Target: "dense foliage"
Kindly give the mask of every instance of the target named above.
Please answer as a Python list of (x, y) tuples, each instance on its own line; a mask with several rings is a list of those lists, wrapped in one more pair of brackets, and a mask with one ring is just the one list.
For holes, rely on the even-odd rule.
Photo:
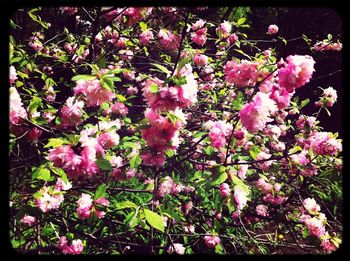
[[(305, 33), (290, 40), (282, 37), (278, 23), (264, 28), (264, 39), (250, 39), (248, 32), (255, 31), (247, 16), (251, 9), (242, 7), (209, 8), (141, 7), (116, 7), (90, 8), (78, 7), (44, 8), (18, 9), (10, 21), (11, 33), (9, 41), (10, 62), (10, 149), (10, 238), (13, 248), (23, 253), (56, 254), (125, 254), (129, 253), (176, 254), (328, 253), (340, 247), (342, 227), (342, 142), (337, 133), (327, 131), (327, 123), (319, 121), (319, 114), (325, 113), (331, 118), (332, 107), (337, 101), (337, 86), (315, 86), (313, 80), (322, 77), (337, 77), (333, 70), (321, 75), (315, 69), (320, 59), (327, 59), (327, 53), (341, 53), (342, 43), (330, 34), (311, 40)], [(282, 58), (280, 50), (296, 42), (304, 47), (302, 51), (290, 49), (291, 55)], [(309, 97), (301, 100), (298, 94), (302, 89)], [(317, 112), (309, 113), (311, 107)]]

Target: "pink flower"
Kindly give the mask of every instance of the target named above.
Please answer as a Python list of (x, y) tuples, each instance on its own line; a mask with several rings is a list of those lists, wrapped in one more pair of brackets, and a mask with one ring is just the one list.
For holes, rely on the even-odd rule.
[(223, 197), (228, 197), (226, 196), (230, 195), (231, 190), (230, 189), (229, 185), (226, 183), (222, 183), (220, 186), (220, 195)]
[(311, 217), (313, 218), (307, 218), (303, 221), (306, 226), (308, 229), (311, 235), (318, 237), (318, 238), (324, 235), (326, 232), (324, 224), (324, 220), (320, 219), (316, 217)]
[(323, 240), (322, 241), (320, 245), (324, 251), (325, 250), (328, 253), (330, 253), (336, 250), (338, 248), (327, 238)]
[(315, 132), (309, 139), (311, 148), (315, 154), (322, 155), (335, 155), (339, 152), (342, 151), (342, 145), (339, 141), (332, 137), (331, 137), (330, 133), (326, 132)]
[(23, 218), (19, 221), (22, 223), (30, 226), (34, 224), (36, 222), (36, 218), (32, 216), (28, 215), (25, 214)]
[(99, 80), (95, 79), (96, 80), (81, 80), (77, 81), (77, 85), (74, 89), (74, 95), (78, 96), (76, 95), (82, 94), (86, 97), (87, 101), (87, 107), (95, 106), (99, 106), (100, 105), (104, 102), (110, 102), (115, 97), (114, 93), (102, 87)]
[(165, 29), (160, 29), (157, 36), (158, 36), (160, 45), (164, 48), (168, 50), (177, 50), (179, 47), (180, 41), (179, 37), (175, 35), (171, 32)]
[(316, 51), (339, 51), (341, 50), (343, 46), (342, 43), (339, 42), (339, 40), (336, 42), (332, 43), (327, 39), (326, 39), (322, 41), (318, 41), (312, 48), (313, 49)]
[(39, 129), (35, 127), (31, 128), (29, 132), (28, 132), (26, 136), (29, 141), (37, 141), (41, 135), (42, 134), (42, 130)]
[(75, 97), (71, 97), (67, 99), (65, 104), (62, 108), (60, 112), (61, 124), (60, 126), (64, 128), (67, 127), (75, 127), (79, 125), (82, 121), (83, 110), (82, 110), (84, 106), (84, 102), (80, 101), (78, 101), (74, 102)]
[(224, 67), (224, 71), (226, 76), (226, 80), (228, 83), (236, 85), (238, 87), (253, 86), (256, 84), (258, 77), (258, 70), (257, 72), (258, 65), (256, 62), (252, 62), (245, 60), (243, 60), (239, 63), (236, 62), (232, 60), (233, 61), (228, 61)]
[(277, 33), (279, 29), (277, 25), (273, 24), (271, 24), (270, 26), (269, 24), (268, 30), (268, 34), (276, 34)]
[(204, 236), (203, 240), (204, 240), (205, 245), (209, 248), (215, 248), (219, 243), (220, 245), (221, 241), (219, 237), (215, 236)]
[(36, 197), (35, 202), (36, 206), (39, 207), (40, 210), (45, 213), (51, 210), (52, 209), (58, 209), (60, 205), (64, 200), (64, 198), (62, 194), (52, 194), (54, 193), (49, 190), (49, 187), (43, 187), (38, 193), (40, 194)]
[(246, 192), (241, 189), (242, 188), (236, 187), (234, 190), (234, 199), (237, 205), (237, 207), (240, 211), (241, 210), (246, 206), (248, 199)]
[(197, 44), (201, 46), (203, 46), (205, 43), (207, 39), (207, 35), (206, 37), (207, 32), (207, 28), (205, 26), (204, 28), (205, 22), (205, 21), (201, 19), (196, 22), (196, 23), (192, 25), (192, 30), (195, 31), (191, 33), (191, 40)]
[(208, 62), (208, 56), (201, 54), (196, 54), (194, 58), (194, 62), (196, 65), (201, 66), (206, 65)]
[(67, 180), (68, 183), (66, 183), (60, 178), (58, 178), (56, 184), (54, 186), (54, 190), (59, 191), (63, 190), (66, 191), (72, 188), (72, 184)]
[(190, 234), (194, 234), (195, 232), (195, 227), (192, 225), (184, 225), (183, 230), (184, 232)]
[(130, 95), (136, 95), (138, 93), (138, 89), (135, 87), (129, 87), (127, 90), (127, 94)]
[(118, 102), (114, 104), (111, 107), (112, 112), (115, 113), (119, 114), (123, 116), (127, 115), (128, 113), (128, 108), (122, 103)]
[(246, 174), (248, 169), (248, 165), (246, 164), (241, 164), (243, 165), (239, 165), (239, 169), (237, 173), (237, 175), (240, 179), (244, 179), (246, 178)]
[(66, 14), (68, 15), (72, 15), (76, 13), (77, 11), (78, 13), (78, 8), (76, 7), (60, 7), (61, 12)]
[(9, 114), (11, 124), (17, 124), (22, 120), (19, 118), (27, 118), (27, 113), (25, 109), (23, 108), (23, 104), (19, 95), (16, 88), (14, 87), (10, 87), (10, 116)]
[(279, 80), (278, 81), (281, 87), (285, 88), (289, 93), (293, 92), (297, 88), (299, 88), (309, 82), (311, 78), (314, 71), (314, 67), (315, 61), (311, 56), (305, 55), (306, 56), (298, 55), (291, 55), (287, 57), (287, 62), (284, 67), (278, 70), (278, 76)]
[(304, 208), (311, 214), (315, 215), (316, 214), (320, 211), (320, 206), (316, 203), (315, 199), (311, 198), (308, 198), (304, 200), (303, 203)]
[(92, 201), (91, 195), (84, 193), (83, 192), (80, 198), (77, 202), (78, 206), (78, 208), (84, 209), (85, 208), (90, 208), (92, 205), (93, 199)]
[(160, 167), (164, 164), (166, 157), (165, 159), (165, 154), (160, 152), (154, 155), (150, 153), (146, 152), (144, 154), (143, 152), (140, 156), (142, 160), (143, 164), (148, 165)]
[(264, 217), (269, 216), (268, 210), (267, 206), (263, 205), (259, 205), (257, 206), (256, 207), (256, 213), (259, 215)]
[(163, 178), (162, 178), (158, 187), (157, 194), (160, 197), (164, 197), (172, 192), (172, 189), (175, 183), (174, 182), (171, 177), (167, 176)]
[(68, 242), (65, 236), (61, 236), (59, 240), (59, 247), (63, 254), (70, 254), (74, 255), (82, 253), (83, 249), (84, 248), (81, 240), (80, 239), (76, 240), (73, 240), (71, 246), (68, 245)]
[(285, 89), (280, 87), (281, 86), (274, 85), (273, 86), (269, 92), (270, 92), (270, 96), (269, 97), (275, 102), (279, 109), (285, 109), (289, 104), (291, 99), (294, 94), (294, 90), (293, 92), (289, 92)]
[(184, 205), (181, 206), (181, 210), (185, 215), (189, 215), (188, 214), (192, 208), (193, 206), (193, 202), (191, 201), (186, 202)]
[(109, 206), (109, 202), (106, 198), (102, 197), (94, 201), (95, 203), (103, 206)]
[(229, 40), (229, 41), (231, 45), (235, 44), (238, 39), (238, 36), (234, 33), (230, 35)]
[(254, 97), (252, 102), (245, 105), (240, 111), (240, 118), (243, 125), (249, 132), (253, 133), (264, 128), (266, 123), (272, 121), (272, 120), (269, 116), (277, 111), (277, 107), (274, 101), (269, 98), (268, 95), (260, 92), (258, 92)]
[(217, 35), (221, 38), (227, 38), (230, 34), (232, 29), (232, 25), (227, 21), (224, 21), (224, 22), (220, 24), (216, 30)]
[(16, 70), (14, 66), (10, 66), (9, 73), (9, 81), (11, 85), (14, 84), (17, 79), (18, 79), (17, 76)]
[(170, 245), (167, 251), (168, 254), (172, 254), (174, 251), (176, 254), (183, 255), (185, 251), (185, 247), (182, 246), (184, 245), (179, 243), (175, 243)]
[(212, 146), (218, 149), (222, 147), (226, 142), (226, 138), (228, 138), (231, 132), (233, 127), (231, 124), (227, 123), (224, 121), (220, 121), (212, 122), (214, 121), (209, 121), (205, 124), (206, 128), (210, 129), (209, 134), (210, 139), (211, 143)]
[(135, 177), (136, 173), (136, 169), (131, 169), (127, 171), (126, 174), (126, 179), (130, 179), (134, 177)]
[(106, 132), (100, 135), (97, 139), (99, 144), (105, 149), (109, 149), (119, 144), (120, 137), (119, 136), (116, 132), (112, 131), (108, 132)]
[(150, 44), (151, 41), (154, 40), (154, 36), (152, 31), (150, 29), (146, 29), (148, 30), (142, 32), (139, 36), (140, 43), (144, 45), (146, 45)]
[(98, 166), (96, 164), (96, 148), (92, 146), (84, 146), (83, 150), (81, 152), (81, 159), (82, 159), (81, 163), (79, 167), (80, 167), (81, 174), (86, 174), (88, 178), (89, 177), (90, 177), (97, 173), (99, 170)]
[(271, 193), (272, 191), (272, 185), (266, 182), (264, 179), (260, 178), (259, 178), (256, 184), (257, 188), (259, 188), (263, 193), (268, 194), (266, 193)]
[[(92, 208), (93, 206), (93, 201), (90, 195), (88, 194), (82, 193), (81, 197), (80, 198), (77, 202), (78, 205), (77, 212), (80, 219), (87, 219), (90, 217)], [(104, 206), (108, 206), (109, 202), (106, 198), (102, 197), (94, 201), (95, 204), (98, 204)], [(100, 211), (96, 209), (95, 208), (96, 217), (100, 219), (104, 217), (106, 213), (104, 211)]]

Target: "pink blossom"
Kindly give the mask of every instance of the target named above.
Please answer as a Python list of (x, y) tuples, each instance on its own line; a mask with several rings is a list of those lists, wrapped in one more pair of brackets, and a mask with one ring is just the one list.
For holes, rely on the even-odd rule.
[(181, 210), (185, 215), (189, 215), (188, 214), (192, 208), (193, 206), (193, 202), (191, 201), (186, 202), (184, 205), (181, 206)]
[(311, 214), (315, 215), (316, 214), (320, 211), (320, 206), (316, 203), (315, 199), (311, 198), (306, 198), (308, 199), (303, 200), (303, 205), (306, 210)]
[(81, 240), (80, 239), (76, 240), (73, 240), (71, 245), (69, 247), (68, 242), (65, 236), (61, 236), (59, 240), (59, 247), (63, 254), (70, 254), (74, 255), (82, 253), (83, 249), (84, 248)]
[(235, 62), (237, 61), (231, 60), (233, 61), (228, 61), (224, 67), (224, 71), (226, 76), (226, 80), (228, 83), (236, 85), (238, 87), (253, 86), (256, 84), (258, 77), (257, 69), (259, 65), (255, 62), (247, 61), (248, 60), (243, 60), (239, 63)]
[(58, 209), (60, 205), (64, 200), (64, 198), (62, 194), (52, 194), (52, 193), (49, 189), (49, 187), (43, 187), (39, 192), (40, 195), (36, 197), (35, 202), (36, 206), (39, 207), (40, 210), (45, 213), (53, 209)]
[(326, 39), (322, 41), (318, 41), (312, 48), (313, 49), (316, 51), (338, 51), (342, 50), (343, 44), (339, 42), (339, 40), (336, 42), (332, 43), (327, 39)]
[(37, 141), (40, 137), (42, 133), (42, 132), (43, 131), (38, 128), (34, 127), (30, 129), (26, 136), (26, 138), (30, 141)]
[(270, 96), (269, 97), (275, 102), (279, 109), (285, 109), (290, 103), (290, 101), (294, 94), (294, 90), (293, 92), (289, 92), (285, 89), (280, 87), (281, 86), (274, 85), (273, 86), (269, 92), (270, 92)]
[(311, 78), (314, 71), (314, 67), (315, 61), (311, 56), (305, 55), (304, 56), (300, 55), (291, 55), (287, 57), (287, 62), (284, 67), (278, 70), (278, 81), (281, 87), (285, 88), (289, 93), (293, 92), (297, 88), (301, 87), (310, 81)]
[(36, 222), (36, 218), (32, 216), (28, 215), (25, 214), (23, 218), (19, 221), (22, 223), (30, 226), (34, 224)]
[(130, 179), (134, 177), (135, 177), (136, 173), (136, 169), (131, 169), (127, 171), (126, 174), (126, 179)]
[(191, 40), (197, 44), (201, 46), (203, 46), (207, 40), (207, 35), (206, 37), (207, 32), (207, 28), (205, 26), (204, 28), (205, 22), (205, 21), (201, 19), (196, 22), (196, 23), (192, 25), (192, 30), (195, 31), (191, 33)]
[(236, 139), (240, 140), (244, 139), (245, 135), (245, 132), (242, 130), (235, 130), (233, 133), (233, 137)]
[(88, 176), (86, 177), (90, 177), (97, 173), (99, 170), (99, 169), (96, 163), (96, 154), (97, 152), (95, 147), (91, 146), (84, 146), (83, 150), (81, 152), (81, 159), (82, 159), (81, 163), (79, 167), (80, 167), (81, 174), (84, 174)]
[(82, 110), (84, 106), (84, 102), (80, 101), (76, 101), (74, 102), (75, 97), (69, 97), (66, 101), (65, 105), (62, 108), (60, 112), (61, 124), (60, 126), (64, 128), (67, 127), (75, 127), (79, 125), (82, 121), (83, 110)]
[(82, 94), (86, 97), (87, 101), (87, 105), (88, 107), (101, 105), (104, 102), (110, 102), (115, 97), (114, 93), (102, 87), (99, 80), (95, 79), (96, 80), (81, 80), (77, 81), (77, 84), (75, 88), (74, 86), (74, 95), (78, 96), (76, 95)]
[(18, 79), (17, 76), (16, 70), (14, 66), (10, 66), (9, 73), (9, 81), (11, 85), (14, 84), (17, 79)]
[(66, 183), (60, 178), (58, 178), (56, 184), (54, 186), (54, 190), (59, 191), (63, 190), (66, 191), (72, 188), (72, 184), (67, 180), (67, 183)]
[(77, 48), (77, 44), (73, 44), (72, 42), (72, 44), (68, 43), (65, 43), (64, 48), (69, 54), (73, 54), (76, 50)]
[(246, 174), (248, 169), (248, 165), (246, 164), (241, 164), (243, 165), (239, 165), (239, 169), (238, 170), (237, 175), (240, 179), (244, 179), (246, 178)]
[(109, 206), (109, 202), (106, 198), (102, 197), (94, 201), (95, 203), (103, 206)]
[(13, 124), (19, 124), (21, 120), (20, 118), (22, 118), (26, 119), (27, 117), (27, 113), (25, 109), (23, 108), (23, 104), (19, 95), (16, 88), (14, 87), (10, 87), (10, 123)]
[(279, 29), (277, 25), (273, 24), (271, 24), (270, 26), (269, 24), (268, 30), (268, 34), (276, 34), (277, 33)]
[(231, 190), (230, 189), (229, 185), (226, 183), (222, 183), (220, 186), (220, 195), (223, 197), (228, 197), (226, 196), (230, 195)]
[(231, 45), (235, 44), (238, 39), (238, 36), (234, 33), (232, 33), (229, 38), (229, 41)]
[(183, 255), (185, 251), (185, 246), (184, 248), (183, 244), (178, 243), (174, 243), (170, 245), (167, 251), (168, 254), (172, 254), (174, 251), (176, 254)]
[(68, 15), (72, 15), (76, 13), (77, 11), (78, 13), (78, 8), (76, 7), (60, 7), (61, 12), (66, 14)]
[(209, 248), (215, 248), (219, 243), (220, 245), (221, 241), (219, 237), (212, 235), (214, 236), (204, 236), (203, 240), (204, 240), (205, 245)]
[(315, 132), (309, 139), (311, 148), (315, 154), (322, 155), (335, 155), (342, 150), (342, 145), (339, 141), (332, 137), (330, 133), (326, 132)]
[(282, 204), (287, 201), (288, 197), (286, 197), (279, 195), (278, 196), (274, 196), (271, 194), (267, 194), (263, 196), (262, 200), (265, 202), (266, 202), (270, 203), (274, 205), (278, 205)]
[(173, 34), (173, 33), (165, 29), (160, 29), (157, 36), (158, 36), (160, 45), (164, 48), (168, 50), (177, 50), (179, 47), (180, 41), (178, 36)]
[(164, 197), (172, 192), (172, 188), (174, 185), (174, 181), (169, 176), (165, 176), (167, 177), (162, 178), (158, 187), (157, 194), (160, 197)]
[(232, 29), (232, 25), (227, 21), (224, 21), (224, 22), (220, 24), (216, 30), (217, 35), (221, 38), (227, 38), (230, 34)]
[(184, 232), (190, 234), (194, 234), (195, 232), (195, 227), (192, 225), (184, 225), (183, 230)]
[(146, 152), (144, 154), (143, 152), (140, 156), (142, 160), (143, 164), (148, 165), (160, 167), (164, 164), (166, 157), (165, 159), (165, 154), (160, 152), (154, 155), (150, 153)]
[(154, 40), (154, 36), (152, 31), (150, 29), (146, 29), (148, 30), (143, 31), (139, 36), (140, 43), (144, 45), (146, 45), (150, 44), (151, 41)]
[(245, 191), (238, 187), (235, 187), (234, 192), (234, 199), (238, 209), (241, 210), (246, 206), (248, 199), (247, 195)]
[(326, 231), (323, 220), (316, 217), (308, 218), (307, 218), (303, 221), (306, 226), (308, 229), (311, 235), (318, 237), (319, 237), (323, 236), (326, 232)]
[(106, 132), (100, 135), (97, 139), (99, 144), (105, 149), (109, 149), (119, 144), (120, 137), (119, 136), (116, 132), (112, 131), (108, 132)]
[(110, 108), (112, 112), (124, 116), (128, 114), (128, 109), (123, 103), (119, 102), (118, 102), (114, 104)]
[(323, 240), (322, 241), (320, 245), (324, 251), (325, 250), (328, 253), (330, 253), (336, 250), (338, 248), (331, 242), (332, 241), (328, 239), (330, 238), (327, 238)]
[(253, 133), (264, 128), (266, 123), (272, 121), (272, 120), (269, 116), (277, 111), (277, 107), (274, 101), (269, 98), (268, 95), (260, 92), (258, 92), (254, 97), (252, 102), (245, 105), (240, 111), (240, 118), (243, 125), (249, 132)]
[(194, 58), (194, 63), (198, 66), (202, 66), (207, 64), (208, 62), (208, 56), (201, 54), (196, 54)]
[(264, 205), (259, 205), (257, 206), (256, 207), (256, 213), (259, 215), (264, 217), (269, 216), (268, 209), (268, 207)]
[(257, 188), (259, 188), (264, 194), (271, 193), (272, 191), (272, 185), (266, 182), (263, 178), (259, 178), (256, 184)]
[(233, 128), (234, 127), (230, 124), (223, 121), (215, 121), (217, 122), (212, 121), (208, 121), (205, 125), (206, 128), (210, 129), (209, 134), (210, 139), (211, 143), (212, 146), (218, 149), (222, 147), (226, 142), (226, 137), (227, 139), (230, 135)]

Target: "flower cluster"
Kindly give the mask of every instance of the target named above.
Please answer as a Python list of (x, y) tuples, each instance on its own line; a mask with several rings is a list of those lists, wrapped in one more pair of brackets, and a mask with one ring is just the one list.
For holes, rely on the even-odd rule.
[(91, 197), (89, 194), (83, 193), (82, 194), (80, 198), (77, 202), (78, 207), (77, 209), (78, 217), (81, 219), (89, 219), (92, 214), (96, 215), (96, 217), (100, 219), (104, 217), (106, 213), (97, 209), (96, 210), (95, 204), (102, 206), (109, 206), (109, 202), (106, 198), (102, 197), (98, 199), (94, 200), (93, 201)]
[(239, 63), (235, 62), (237, 61), (231, 60), (233, 61), (228, 61), (224, 67), (224, 71), (226, 76), (226, 81), (231, 84), (233, 84), (238, 87), (253, 86), (256, 84), (258, 78), (258, 74), (257, 70), (259, 65), (255, 62), (247, 61), (248, 60), (243, 60)]
[(84, 248), (84, 247), (81, 240), (80, 239), (76, 240), (73, 240), (71, 245), (68, 245), (68, 241), (66, 237), (65, 236), (61, 236), (59, 240), (59, 248), (63, 254), (70, 254), (72, 255), (81, 254)]
[(209, 121), (205, 123), (205, 128), (210, 130), (209, 135), (211, 143), (212, 146), (218, 149), (222, 147), (226, 142), (226, 137), (227, 139), (230, 135), (232, 131), (233, 127), (232, 125), (224, 121)]

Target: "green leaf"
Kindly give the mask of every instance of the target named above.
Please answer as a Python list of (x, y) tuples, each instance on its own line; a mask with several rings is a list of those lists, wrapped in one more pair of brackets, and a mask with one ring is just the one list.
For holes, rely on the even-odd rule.
[(213, 176), (213, 180), (209, 184), (213, 186), (222, 184), (226, 180), (228, 176), (225, 170), (224, 172), (220, 172), (216, 174)]
[(206, 134), (205, 132), (197, 131), (193, 134), (193, 136), (191, 137), (195, 138), (199, 138)]
[(162, 65), (153, 63), (150, 64), (157, 68), (162, 72), (166, 74), (171, 74), (171, 73), (167, 68)]
[(248, 186), (240, 179), (236, 176), (235, 175), (231, 175), (231, 179), (233, 184), (234, 184), (240, 188), (247, 194), (251, 193), (250, 192), (249, 186)]
[(127, 100), (124, 96), (120, 94), (116, 94), (117, 99), (121, 102), (123, 103)]
[(328, 34), (327, 37), (328, 40), (331, 41), (333, 37), (332, 34)]
[(169, 118), (171, 122), (175, 125), (178, 119), (178, 117), (172, 113), (168, 112), (170, 113), (167, 113), (168, 120)]
[(118, 210), (130, 208), (136, 209), (138, 206), (134, 203), (130, 201), (121, 201), (123, 202), (119, 202), (115, 204), (115, 210)]
[(99, 159), (95, 161), (97, 162), (96, 163), (98, 167), (102, 170), (108, 171), (112, 170), (112, 166), (110, 162), (108, 160), (104, 159)]
[(104, 54), (100, 56), (98, 60), (97, 64), (99, 68), (106, 68), (107, 64), (107, 60), (105, 55)]
[(101, 108), (105, 110), (106, 110), (110, 107), (109, 103), (105, 102), (104, 101), (101, 105)]
[(246, 20), (246, 18), (244, 17), (240, 18), (239, 17), (239, 21), (238, 19), (237, 24), (238, 26), (244, 24), (244, 23)]
[(147, 24), (143, 22), (140, 22), (139, 25), (142, 31), (146, 31), (147, 29)]
[(96, 200), (104, 196), (105, 192), (106, 192), (107, 186), (106, 184), (101, 184), (96, 190), (94, 198), (94, 200)]
[(309, 99), (306, 99), (302, 101), (300, 107), (302, 108), (306, 106), (310, 101)]
[(164, 221), (163, 223), (163, 218), (158, 214), (150, 210), (146, 209), (144, 209), (144, 214), (147, 221), (149, 225), (158, 230), (162, 232), (166, 231), (165, 230)]
[(32, 174), (32, 179), (38, 179), (40, 180), (49, 181), (51, 177), (50, 171), (47, 169), (41, 168), (37, 168), (37, 170), (36, 168)]
[(71, 80), (73, 81), (86, 80), (84, 81), (96, 79), (96, 76), (90, 75), (77, 75), (73, 77), (72, 78)]
[(101, 86), (106, 89), (112, 91), (110, 92), (114, 92), (114, 83), (112, 79), (108, 77), (102, 77), (100, 80)]
[(258, 146), (257, 145), (253, 145), (251, 149), (249, 151), (250, 154), (255, 161), (257, 159), (257, 155), (260, 153), (260, 150)]
[(153, 82), (149, 88), (149, 91), (152, 93), (158, 93), (159, 92), (159, 88), (157, 84), (154, 83)]
[(139, 155), (140, 154), (137, 154), (133, 156), (130, 160), (130, 168), (134, 168), (138, 167), (141, 163), (142, 161)]
[(63, 144), (68, 144), (70, 143), (66, 140), (61, 138), (50, 138), (48, 143), (44, 146), (44, 148), (48, 148), (50, 147), (55, 148), (61, 146)]

